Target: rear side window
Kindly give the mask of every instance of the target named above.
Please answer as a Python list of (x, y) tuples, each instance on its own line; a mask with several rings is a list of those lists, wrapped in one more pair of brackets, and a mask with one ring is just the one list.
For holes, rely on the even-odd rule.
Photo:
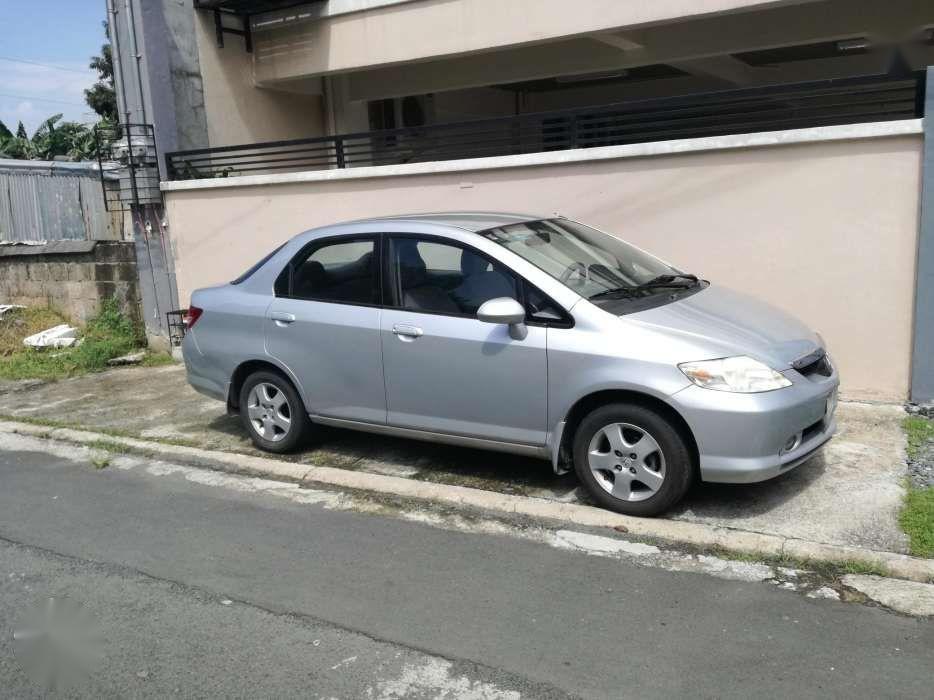
[(285, 243), (283, 243), (252, 266), (238, 277), (230, 282), (230, 284), (235, 285), (240, 284), (248, 279), (258, 270), (264, 265), (284, 247)]
[(276, 294), (298, 299), (355, 304), (374, 305), (380, 303), (377, 244), (374, 238), (327, 242), (299, 254), (283, 272), (276, 284)]

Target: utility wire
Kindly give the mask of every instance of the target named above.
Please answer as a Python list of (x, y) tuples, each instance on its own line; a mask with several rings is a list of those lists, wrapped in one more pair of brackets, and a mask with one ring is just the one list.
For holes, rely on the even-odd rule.
[(54, 103), (73, 106), (87, 106), (81, 103), (76, 103), (65, 101), (40, 97), (36, 96), (12, 94), (8, 93), (0, 93), (0, 97), (5, 97), (17, 99), (21, 99)]
[(58, 70), (79, 73), (86, 75), (90, 72), (90, 68), (87, 70), (82, 70), (60, 66), (24, 59), (2, 56), (0, 56), (0, 60), (38, 66)]

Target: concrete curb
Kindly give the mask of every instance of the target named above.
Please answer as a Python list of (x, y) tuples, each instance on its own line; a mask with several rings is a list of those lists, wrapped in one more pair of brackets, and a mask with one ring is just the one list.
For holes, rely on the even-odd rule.
[(587, 505), (561, 503), (539, 498), (502, 494), (469, 487), (441, 484), (330, 467), (302, 465), (268, 458), (175, 445), (82, 430), (55, 428), (29, 423), (0, 421), (0, 432), (15, 433), (86, 445), (91, 443), (104, 441), (143, 451), (163, 459), (173, 459), (228, 471), (381, 493), (410, 498), (558, 521), (588, 527), (620, 528), (633, 535), (704, 547), (719, 547), (741, 553), (778, 557), (785, 556), (836, 563), (855, 562), (885, 568), (893, 577), (926, 583), (934, 581), (934, 561), (900, 554), (824, 543), (680, 521), (631, 517)]

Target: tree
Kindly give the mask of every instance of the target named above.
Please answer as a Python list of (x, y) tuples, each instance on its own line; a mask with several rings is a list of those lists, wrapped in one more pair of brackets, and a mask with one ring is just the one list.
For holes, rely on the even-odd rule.
[(101, 46), (101, 55), (91, 57), (89, 67), (98, 72), (98, 81), (90, 88), (85, 90), (85, 98), (88, 105), (99, 115), (104, 119), (114, 123), (118, 121), (118, 114), (114, 81), (114, 70), (111, 46), (109, 39), (109, 28), (107, 22), (103, 22), (104, 31), (109, 41)]
[(5, 158), (36, 160), (52, 160), (59, 155), (74, 160), (93, 160), (96, 156), (94, 132), (92, 128), (76, 122), (61, 122), (62, 114), (57, 114), (45, 120), (30, 139), (27, 135), (24, 127), (20, 121), (15, 135), (0, 121), (0, 157)]

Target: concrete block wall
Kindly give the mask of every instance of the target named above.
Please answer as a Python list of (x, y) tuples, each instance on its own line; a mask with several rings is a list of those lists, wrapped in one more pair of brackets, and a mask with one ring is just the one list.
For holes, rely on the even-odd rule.
[(63, 241), (34, 246), (0, 246), (0, 304), (21, 304), (27, 306), (48, 306), (67, 318), (74, 324), (83, 325), (98, 312), (102, 301), (112, 297), (116, 297), (123, 312), (134, 319), (140, 319), (139, 292), (135, 251), (133, 242), (101, 241)]

